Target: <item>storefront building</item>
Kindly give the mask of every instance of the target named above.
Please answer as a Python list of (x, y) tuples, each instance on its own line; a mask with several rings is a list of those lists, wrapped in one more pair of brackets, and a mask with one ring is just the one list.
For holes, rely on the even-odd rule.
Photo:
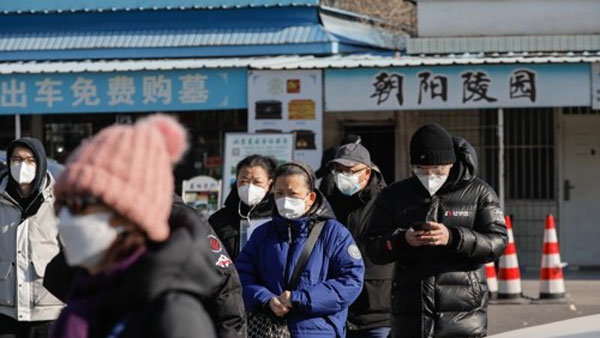
[[(464, 137), (477, 148), (479, 159), (479, 175), (493, 186), (499, 194), (507, 213), (512, 216), (519, 233), (517, 244), (520, 249), (522, 264), (529, 266), (539, 266), (544, 221), (547, 214), (560, 215), (561, 224), (576, 224), (577, 228), (559, 227), (565, 261), (577, 266), (594, 265), (597, 248), (589, 238), (600, 236), (594, 220), (585, 216), (593, 214), (596, 189), (589, 181), (593, 176), (590, 168), (600, 169), (597, 155), (600, 115), (592, 108), (592, 90), (593, 63), (600, 58), (543, 58), (530, 58), (453, 60), (454, 65), (445, 65), (438, 60), (419, 59), (420, 65), (411, 65), (410, 61), (381, 61), (378, 68), (330, 69), (325, 72), (325, 123), (336, 124), (356, 130), (362, 126), (372, 128), (372, 149), (383, 154), (373, 156), (383, 159), (395, 157), (395, 180), (411, 175), (408, 160), (408, 143), (413, 132), (421, 125), (428, 122), (437, 122), (447, 127), (454, 135)], [(384, 126), (392, 133), (392, 124), (395, 138), (394, 147), (379, 146)], [(373, 117), (372, 111), (381, 115), (376, 121)]]
[(507, 214), (512, 216), (520, 263), (526, 267), (536, 268), (540, 265), (543, 232), (546, 215), (553, 214), (558, 220), (559, 238), (564, 262), (574, 266), (595, 266), (600, 253), (595, 241), (600, 235), (594, 216), (595, 204), (600, 197), (594, 176), (600, 169), (598, 157), (600, 120), (600, 53), (572, 53), (568, 55), (544, 56), (515, 55), (509, 56), (445, 56), (393, 57), (361, 55), (302, 59), (255, 67), (269, 71), (321, 70), (323, 78), (323, 148), (335, 147), (349, 133), (359, 134), (388, 183), (411, 176), (408, 148), (411, 135), (423, 124), (433, 122), (441, 123), (453, 134), (467, 139), (477, 149), (479, 162), (478, 175), (491, 184), (498, 193)]
[[(503, 2), (419, 0), (419, 37), (407, 40), (381, 34), (346, 12), (322, 8), (317, 0), (283, 1), (252, 1), (232, 0), (210, 1), (171, 0), (155, 7), (139, 7), (138, 1), (23, 1), (0, 4), (0, 66), (0, 144), (6, 144), (16, 136), (32, 136), (43, 140), (49, 155), (61, 162), (85, 138), (113, 123), (131, 123), (144, 114), (159, 112), (175, 115), (191, 132), (191, 150), (176, 171), (177, 181), (201, 174), (221, 178), (223, 144), (226, 132), (295, 131), (302, 142), (300, 156), (317, 168), (321, 150), (337, 146), (346, 133), (359, 134), (388, 183), (411, 175), (407, 151), (411, 135), (422, 124), (436, 121), (473, 144), (479, 153), (479, 175), (496, 189), (508, 214), (512, 215), (520, 263), (528, 267), (539, 266), (545, 214), (557, 215), (560, 244), (564, 261), (575, 266), (597, 265), (600, 249), (594, 242), (600, 235), (594, 211), (600, 188), (593, 175), (600, 171), (600, 52), (600, 39), (594, 15), (581, 15), (580, 26), (592, 27), (592, 31), (582, 31), (573, 20), (563, 28), (548, 16), (529, 37), (530, 25), (516, 17), (494, 15), (498, 11), (511, 11)], [(541, 0), (528, 0), (529, 16), (568, 13), (578, 6), (566, 8), (565, 2), (553, 2), (551, 9)], [(594, 1), (574, 0), (587, 8), (586, 13), (597, 13)], [(485, 36), (497, 33), (499, 26), (512, 36)], [(409, 56), (389, 55), (391, 50), (406, 50)], [(464, 8), (483, 14), (469, 16)], [(494, 22), (498, 16), (511, 22)], [(440, 19), (436, 13), (449, 14)]]
[(352, 23), (352, 13), (339, 13), (319, 7), (317, 0), (285, 1), (245, 1), (239, 0), (201, 1), (177, 0), (152, 2), (152, 6), (140, 6), (140, 2), (132, 0), (84, 1), (38, 1), (24, 0), (0, 4), (0, 104), (0, 144), (6, 144), (18, 136), (32, 136), (43, 140), (49, 155), (62, 163), (71, 151), (84, 139), (112, 123), (131, 123), (145, 114), (161, 112), (176, 116), (190, 131), (191, 150), (176, 171), (177, 181), (201, 174), (220, 178), (224, 134), (228, 132), (245, 132), (248, 128), (248, 74), (251, 65), (269, 61), (269, 54), (293, 59), (300, 55), (321, 56), (362, 51), (383, 52), (380, 42), (356, 34), (356, 29), (346, 36), (343, 27), (345, 22)]

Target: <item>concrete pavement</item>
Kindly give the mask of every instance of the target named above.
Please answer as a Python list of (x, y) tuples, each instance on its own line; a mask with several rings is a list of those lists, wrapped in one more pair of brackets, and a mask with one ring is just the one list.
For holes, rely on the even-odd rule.
[(565, 320), (537, 326), (510, 331), (491, 336), (489, 338), (529, 338), (533, 337), (540, 338), (598, 338), (600, 335), (600, 315), (593, 315), (589, 316), (579, 317), (573, 319)]
[[(574, 318), (589, 315), (600, 314), (600, 270), (571, 271), (565, 269), (566, 303), (550, 303), (515, 305), (506, 305), (494, 304), (490, 305), (488, 313), (488, 334), (490, 335), (502, 332)], [(539, 272), (528, 271), (523, 273), (522, 282), (523, 294), (527, 297), (538, 298), (539, 288)]]

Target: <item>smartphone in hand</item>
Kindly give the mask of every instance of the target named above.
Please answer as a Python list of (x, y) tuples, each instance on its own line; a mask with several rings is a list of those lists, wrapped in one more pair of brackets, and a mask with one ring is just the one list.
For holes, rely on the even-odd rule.
[(414, 230), (416, 231), (425, 230), (429, 230), (427, 229), (426, 228), (426, 222), (422, 221), (420, 222), (413, 222), (410, 227)]

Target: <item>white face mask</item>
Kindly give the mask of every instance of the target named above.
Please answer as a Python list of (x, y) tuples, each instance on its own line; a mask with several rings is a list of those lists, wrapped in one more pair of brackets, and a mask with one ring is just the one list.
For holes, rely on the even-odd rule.
[(360, 172), (353, 175), (347, 175), (343, 173), (336, 173), (334, 177), (336, 186), (341, 193), (347, 196), (351, 196), (355, 194), (361, 190), (361, 185), (359, 182)]
[(24, 162), (19, 163), (11, 164), (10, 169), (11, 175), (16, 182), (20, 184), (30, 184), (35, 179), (36, 173), (36, 164), (28, 164)]
[(430, 194), (432, 196), (441, 188), (447, 179), (449, 175), (440, 175), (430, 174), (432, 175), (415, 174), (425, 188)]
[(237, 188), (239, 197), (242, 202), (249, 206), (253, 206), (259, 203), (265, 196), (267, 192), (264, 188), (251, 184), (246, 184)]
[(276, 203), (277, 209), (280, 215), (285, 218), (290, 219), (296, 219), (301, 217), (304, 215), (306, 208), (306, 200), (310, 195), (303, 199), (299, 198), (281, 197), (276, 199)]
[(117, 237), (119, 233), (123, 232), (123, 228), (117, 228), (110, 226), (109, 222), (114, 213), (110, 212), (101, 212), (80, 216), (75, 216), (71, 214), (67, 208), (62, 208), (59, 214), (59, 222), (58, 229), (61, 240), (64, 246), (66, 262), (70, 266), (81, 266), (89, 270), (97, 266), (105, 256), (108, 249)]

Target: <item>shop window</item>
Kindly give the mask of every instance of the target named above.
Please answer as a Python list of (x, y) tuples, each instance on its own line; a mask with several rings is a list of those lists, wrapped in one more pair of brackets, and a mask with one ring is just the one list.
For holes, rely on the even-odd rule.
[(47, 123), (44, 127), (45, 143), (47, 156), (56, 160), (61, 163), (65, 162), (68, 155), (76, 148), (80, 145), (81, 141), (91, 136), (92, 134), (92, 123), (75, 123), (69, 122), (67, 123)]
[(179, 121), (185, 126), (189, 134), (189, 149), (184, 158), (177, 166), (174, 171), (176, 180), (176, 192), (180, 192), (182, 180), (186, 180), (196, 176), (203, 175), (209, 176), (218, 180), (222, 178), (222, 167), (225, 133), (230, 132), (247, 132), (247, 114), (246, 110), (227, 110), (225, 111), (212, 111), (182, 112), (174, 113)]

